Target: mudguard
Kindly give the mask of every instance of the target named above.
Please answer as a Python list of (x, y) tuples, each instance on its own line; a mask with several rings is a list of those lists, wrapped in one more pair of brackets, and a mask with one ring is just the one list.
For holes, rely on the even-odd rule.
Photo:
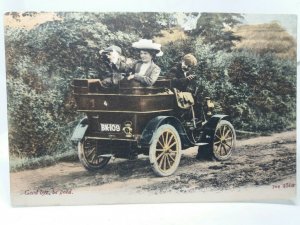
[(84, 118), (80, 120), (80, 121), (76, 127), (72, 135), (71, 140), (72, 142), (77, 144), (80, 140), (81, 141), (85, 134), (88, 127), (88, 121), (87, 117), (84, 117)]
[(190, 147), (191, 143), (188, 137), (184, 128), (181, 124), (181, 123), (177, 118), (170, 116), (159, 116), (154, 118), (147, 124), (147, 125), (145, 129), (143, 130), (140, 141), (141, 145), (145, 146), (149, 146), (152, 143), (153, 135), (160, 126), (165, 124), (169, 124), (175, 127), (176, 131), (177, 130), (182, 142), (182, 147)]
[(212, 116), (208, 121), (203, 127), (203, 134), (201, 140), (201, 142), (212, 143), (214, 138), (216, 128), (220, 120), (228, 120), (229, 118), (229, 116), (227, 115), (222, 115), (217, 114), (217, 115)]

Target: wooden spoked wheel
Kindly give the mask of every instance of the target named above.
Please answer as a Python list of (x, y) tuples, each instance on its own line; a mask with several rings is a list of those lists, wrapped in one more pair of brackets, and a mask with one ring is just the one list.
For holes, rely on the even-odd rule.
[(231, 123), (225, 120), (221, 120), (217, 126), (216, 130), (215, 131), (212, 149), (213, 157), (214, 157), (218, 160), (225, 160), (229, 158), (231, 156), (232, 152), (235, 148), (236, 138), (236, 134), (234, 129)]
[(175, 172), (179, 164), (181, 157), (181, 142), (180, 137), (176, 129), (172, 125), (166, 124), (159, 127), (156, 131), (153, 136), (152, 142), (150, 146), (149, 153), (149, 157), (152, 168), (155, 173), (160, 176), (169, 176)]
[(98, 144), (97, 140), (90, 139), (86, 139), (78, 143), (78, 155), (80, 160), (84, 167), (88, 170), (94, 171), (95, 170), (101, 169), (105, 166), (106, 166), (110, 159), (110, 157), (104, 157), (100, 155), (99, 147)]

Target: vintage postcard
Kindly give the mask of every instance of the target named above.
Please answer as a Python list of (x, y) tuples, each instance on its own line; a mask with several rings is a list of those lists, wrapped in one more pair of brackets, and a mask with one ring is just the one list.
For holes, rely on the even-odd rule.
[(198, 202), (292, 202), (296, 195), (296, 129), (297, 15), (188, 12), (169, 13), (155, 12), (108, 12), (8, 12), (4, 14), (6, 71), (9, 136), (11, 198), (13, 206), (71, 205), (137, 203)]

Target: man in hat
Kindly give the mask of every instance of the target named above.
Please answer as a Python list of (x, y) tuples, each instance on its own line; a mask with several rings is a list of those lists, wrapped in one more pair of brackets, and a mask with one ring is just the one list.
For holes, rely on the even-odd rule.
[(99, 50), (101, 62), (105, 65), (103, 66), (104, 70), (101, 73), (101, 78), (105, 78), (100, 81), (100, 83), (101, 87), (105, 88), (109, 88), (114, 86), (118, 84), (118, 82), (124, 78), (124, 75), (130, 72), (133, 65), (133, 61), (130, 59), (126, 59), (123, 55), (122, 57), (122, 52), (121, 48), (115, 45), (111, 45), (103, 50)]
[(101, 82), (101, 86), (104, 87), (110, 87), (114, 85), (117, 85), (119, 81), (123, 79), (125, 74), (128, 74), (131, 70), (133, 62), (131, 59), (128, 59), (123, 56), (122, 55), (122, 51), (120, 47), (115, 45), (112, 45), (107, 48), (99, 52), (102, 60), (106, 66), (106, 69), (105, 74), (106, 78)]
[(167, 75), (167, 77), (172, 79), (172, 87), (177, 89), (181, 91), (186, 91), (189, 84), (196, 76), (192, 73), (192, 69), (197, 65), (197, 59), (191, 54), (187, 54), (185, 55), (184, 55), (180, 63), (179, 63), (171, 69)]

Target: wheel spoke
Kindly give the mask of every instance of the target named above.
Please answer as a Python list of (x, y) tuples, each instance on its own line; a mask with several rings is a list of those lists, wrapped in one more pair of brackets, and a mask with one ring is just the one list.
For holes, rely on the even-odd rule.
[(228, 136), (228, 135), (231, 131), (229, 128), (228, 130), (224, 136), (225, 140)]
[(174, 137), (172, 133), (168, 141), (167, 145), (169, 146)]
[(161, 136), (162, 138), (163, 146), (166, 146), (166, 143), (164, 134), (163, 132)]
[(231, 151), (231, 147), (229, 147), (224, 144), (224, 148), (226, 149), (226, 154), (227, 154)]
[(216, 134), (215, 133), (215, 137), (219, 139), (220, 141), (221, 137)]
[(225, 136), (226, 126), (223, 126), (223, 136)]
[(233, 146), (229, 145), (225, 142), (224, 144), (226, 145), (230, 148)]
[(220, 143), (222, 141), (219, 140), (219, 141), (213, 143), (216, 145)]
[(163, 154), (163, 156), (160, 161), (159, 163), (159, 167), (162, 168), (162, 164), (164, 160), (165, 156), (165, 154)]
[(152, 169), (157, 175), (162, 176), (168, 176), (174, 173), (180, 161), (181, 155), (181, 142), (180, 137), (176, 128), (169, 124), (163, 124), (154, 132), (153, 137), (153, 141), (149, 147), (149, 157)]
[(169, 149), (172, 149), (170, 148), (177, 144), (177, 142), (175, 141), (170, 145), (169, 144)]
[(225, 154), (224, 155), (228, 154), (227, 153), (227, 148), (226, 150), (224, 143), (222, 146), (224, 150)]
[(219, 145), (218, 146), (216, 150), (216, 151), (220, 153), (218, 154), (221, 154), (221, 144)]
[[(170, 153), (169, 155), (170, 159), (174, 162), (175, 162), (175, 158), (173, 158), (173, 157)], [(176, 158), (176, 153), (175, 156)]]
[(86, 158), (88, 158), (94, 153), (95, 149), (91, 149), (86, 156)]
[(227, 138), (226, 137), (225, 141), (230, 140), (232, 140), (232, 136)]
[(167, 157), (166, 154), (164, 158), (163, 169), (166, 170), (166, 161)]
[(168, 166), (169, 164), (168, 168), (171, 168), (171, 165), (168, 154), (166, 157), (167, 161)]
[(164, 154), (164, 152), (161, 152), (156, 158), (156, 160), (159, 160)]
[(96, 154), (95, 156), (94, 154), (91, 160), (91, 163), (93, 163), (95, 158), (96, 158)]
[(163, 149), (164, 145), (161, 143), (159, 139), (158, 138), (158, 142)]
[(219, 146), (223, 144), (221, 143), (213, 145), (215, 146), (216, 151), (218, 151), (218, 148), (221, 147)]
[(176, 155), (177, 153), (177, 147), (176, 149), (172, 150), (174, 149), (170, 149), (170, 152)]
[(165, 142), (166, 146), (168, 143), (168, 133), (170, 132), (166, 131), (168, 132), (164, 132), (166, 133)]
[(83, 141), (82, 144), (79, 149), (78, 148), (80, 154), (79, 157), (80, 161), (83, 163), (84, 167), (88, 170), (97, 170), (102, 168), (109, 162), (110, 158), (111, 157), (102, 157), (100, 153), (100, 147), (103, 147), (99, 142), (91, 139), (87, 139)]
[(220, 147), (220, 151), (217, 153), (221, 156), (222, 156), (223, 146), (221, 143)]

